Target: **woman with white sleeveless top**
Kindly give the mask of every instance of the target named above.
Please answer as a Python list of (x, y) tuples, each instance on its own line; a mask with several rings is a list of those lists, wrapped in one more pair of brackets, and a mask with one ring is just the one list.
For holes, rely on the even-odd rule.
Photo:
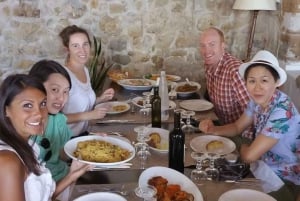
[(69, 174), (60, 182), (56, 185), (52, 177), (50, 172), (43, 164), (39, 164), (37, 157), (39, 153), (39, 149), (35, 142), (29, 139), (33, 135), (38, 135), (43, 133), (47, 120), (48, 113), (46, 105), (46, 91), (42, 83), (29, 75), (19, 74), (7, 77), (2, 83), (0, 89), (0, 167), (0, 201), (48, 201), (54, 199), (57, 195), (74, 182), (80, 176), (92, 167), (75, 161), (72, 163)]

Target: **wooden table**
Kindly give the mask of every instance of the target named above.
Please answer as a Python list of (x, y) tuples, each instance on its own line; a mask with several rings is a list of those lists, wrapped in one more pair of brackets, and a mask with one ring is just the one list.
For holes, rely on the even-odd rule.
[[(130, 201), (141, 200), (135, 196), (133, 191), (137, 184), (139, 176), (143, 170), (140, 167), (140, 163), (137, 157), (136, 157), (130, 161), (133, 165), (130, 169), (110, 170), (88, 172), (80, 178), (74, 188), (71, 197), (70, 201), (81, 195), (91, 192), (105, 191), (105, 188), (120, 188), (121, 185), (125, 185), (129, 192), (128, 196), (123, 196)], [(119, 131), (128, 139), (132, 142), (136, 141), (136, 134), (133, 129), (137, 126), (150, 123), (150, 115), (145, 122), (143, 119), (142, 122), (138, 112), (132, 113), (129, 111), (123, 114), (111, 115), (106, 116), (103, 120), (116, 119), (121, 119), (134, 120), (134, 122), (128, 123), (96, 124), (97, 121), (92, 121), (89, 128), (92, 131), (104, 132), (111, 131)], [(204, 201), (217, 201), (221, 194), (231, 189), (244, 188), (248, 188), (257, 190), (261, 190), (260, 184), (257, 180), (250, 183), (249, 182), (233, 183), (220, 182), (206, 181), (204, 185), (198, 186), (204, 198)], [(159, 153), (151, 151), (151, 155), (146, 163), (146, 167), (162, 166), (168, 167), (168, 154), (164, 153)], [(189, 143), (193, 138), (202, 134), (200, 133), (186, 134), (185, 167), (196, 164), (190, 155), (192, 150)], [(196, 114), (196, 118), (200, 120), (206, 118), (216, 119), (214, 112), (212, 111), (198, 112)], [(117, 96), (117, 100), (120, 101), (126, 100), (130, 95), (130, 91), (119, 89)], [(162, 127), (169, 130), (173, 129), (173, 114), (171, 111), (169, 120), (163, 123)], [(188, 168), (185, 168), (185, 175), (189, 177), (192, 169)], [(177, 105), (180, 100), (176, 100)]]

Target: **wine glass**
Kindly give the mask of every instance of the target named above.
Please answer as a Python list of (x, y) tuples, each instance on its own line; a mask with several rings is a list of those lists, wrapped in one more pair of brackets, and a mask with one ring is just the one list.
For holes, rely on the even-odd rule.
[(143, 100), (142, 98), (143, 103), (142, 107), (139, 112), (140, 112), (141, 116), (142, 116), (144, 125), (146, 126), (149, 115), (150, 117), (151, 109), (151, 104), (150, 102), (151, 92), (144, 92), (143, 95), (144, 95)]
[(176, 87), (176, 83), (172, 82), (171, 82), (170, 86), (171, 84), (171, 88), (169, 94), (168, 94), (170, 99), (173, 100), (175, 100), (177, 97)]
[(207, 174), (207, 179), (210, 180), (217, 181), (219, 178), (219, 171), (215, 166), (215, 162), (214, 164), (215, 159), (216, 159), (220, 156), (216, 153), (208, 153), (208, 155), (210, 162), (209, 167), (205, 169), (205, 171)]
[(137, 186), (139, 187), (135, 188), (135, 192), (136, 196), (141, 197), (139, 198), (143, 198), (144, 201), (154, 201), (158, 200), (156, 199), (157, 189), (153, 186), (149, 185), (146, 185), (142, 186)]
[(202, 164), (202, 160), (206, 158), (208, 154), (196, 152), (192, 152), (191, 155), (191, 157), (197, 161), (196, 165), (196, 169), (192, 170), (191, 175), (191, 179), (195, 184), (199, 185), (203, 185), (203, 180), (204, 182), (207, 178), (207, 174), (205, 170), (203, 170)]
[(180, 121), (180, 125), (181, 127), (186, 124), (184, 122), (182, 119), (183, 117), (183, 112), (186, 110), (183, 109), (177, 109), (173, 111), (175, 112), (173, 113), (178, 112), (181, 114)]
[(186, 124), (182, 126), (182, 128), (183, 132), (187, 133), (191, 133), (194, 132), (195, 129), (194, 126), (191, 125), (191, 121), (190, 118), (195, 115), (195, 112), (193, 111), (184, 111), (183, 110), (182, 115), (186, 117)]
[(134, 131), (137, 132), (137, 141), (138, 141), (135, 145), (136, 153), (140, 160), (140, 167), (141, 169), (145, 169), (147, 158), (151, 155), (149, 150), (149, 146), (146, 142), (150, 140), (150, 137), (145, 135), (146, 127), (144, 126), (139, 126), (134, 128)]

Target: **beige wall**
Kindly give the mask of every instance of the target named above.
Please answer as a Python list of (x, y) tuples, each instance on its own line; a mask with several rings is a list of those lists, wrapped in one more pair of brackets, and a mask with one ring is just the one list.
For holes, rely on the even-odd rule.
[[(198, 36), (201, 31), (211, 25), (221, 28), (225, 33), (228, 51), (240, 58), (244, 59), (246, 55), (250, 18), (250, 12), (232, 10), (233, 0), (47, 0), (0, 0), (0, 69), (3, 73), (18, 69), (22, 71), (27, 69), (35, 62), (44, 58), (52, 59), (63, 62), (65, 54), (61, 46), (60, 40), (57, 35), (67, 25), (74, 24), (84, 27), (92, 34), (102, 39), (105, 50), (106, 56), (115, 63), (138, 77), (147, 72), (158, 72), (164, 67), (168, 73), (178, 74), (184, 77), (188, 77), (203, 84), (204, 78), (202, 64), (198, 52)], [(253, 48), (253, 52), (262, 49), (267, 49), (277, 54), (279, 48), (280, 28), (280, 20), (279, 11), (261, 11), (258, 16)]]

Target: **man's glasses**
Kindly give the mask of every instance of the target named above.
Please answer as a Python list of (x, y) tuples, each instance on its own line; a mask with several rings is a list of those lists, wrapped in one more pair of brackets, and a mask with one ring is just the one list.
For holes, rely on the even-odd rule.
[[(50, 148), (50, 142), (47, 138), (43, 138), (40, 142), (40, 146), (44, 148), (45, 150)], [(44, 157), (44, 161), (48, 161), (51, 157), (52, 155), (52, 151), (50, 150), (48, 150)]]

